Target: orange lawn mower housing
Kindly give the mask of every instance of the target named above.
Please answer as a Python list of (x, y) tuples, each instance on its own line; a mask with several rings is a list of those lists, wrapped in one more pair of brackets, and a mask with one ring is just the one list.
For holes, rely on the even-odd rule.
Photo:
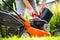
[(25, 30), (28, 34), (29, 33), (30, 36), (36, 36), (34, 37), (38, 36), (36, 37), (46, 36), (47, 34), (47, 36), (51, 35), (47, 32), (43, 30), (35, 28), (31, 26), (30, 22), (26, 21), (27, 20), (23, 21), (20, 19), (18, 20), (22, 21), (25, 25)]

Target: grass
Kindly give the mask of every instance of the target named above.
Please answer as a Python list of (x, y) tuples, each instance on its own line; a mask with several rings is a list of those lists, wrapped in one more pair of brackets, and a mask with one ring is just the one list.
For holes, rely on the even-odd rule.
[(59, 35), (58, 37), (50, 37), (52, 36), (48, 37), (30, 37), (24, 38), (26, 37), (21, 37), (13, 36), (15, 37), (11, 37), (5, 38), (7, 37), (3, 38), (0, 38), (0, 40), (60, 40), (60, 39)]

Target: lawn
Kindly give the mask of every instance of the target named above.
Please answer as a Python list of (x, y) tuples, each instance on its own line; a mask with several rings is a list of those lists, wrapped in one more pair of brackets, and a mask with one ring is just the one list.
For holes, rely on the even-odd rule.
[(7, 37), (3, 38), (0, 38), (0, 40), (60, 40), (60, 39), (59, 35), (58, 37), (30, 37), (24, 38), (26, 37), (21, 37), (13, 36), (15, 37), (11, 37), (5, 38)]

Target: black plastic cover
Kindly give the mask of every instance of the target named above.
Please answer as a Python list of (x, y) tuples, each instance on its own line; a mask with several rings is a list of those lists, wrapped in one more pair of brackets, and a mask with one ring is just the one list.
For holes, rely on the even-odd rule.
[(41, 14), (40, 18), (47, 21), (48, 23), (53, 15), (51, 11), (47, 8), (45, 8), (43, 12)]

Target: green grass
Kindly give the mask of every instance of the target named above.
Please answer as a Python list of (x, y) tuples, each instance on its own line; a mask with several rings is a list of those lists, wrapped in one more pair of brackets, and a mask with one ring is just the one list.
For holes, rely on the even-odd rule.
[(21, 37), (14, 36), (14, 37), (2, 38), (0, 38), (0, 40), (60, 40), (60, 39), (59, 35), (58, 37), (26, 37), (28, 38), (23, 37), (19, 38)]

